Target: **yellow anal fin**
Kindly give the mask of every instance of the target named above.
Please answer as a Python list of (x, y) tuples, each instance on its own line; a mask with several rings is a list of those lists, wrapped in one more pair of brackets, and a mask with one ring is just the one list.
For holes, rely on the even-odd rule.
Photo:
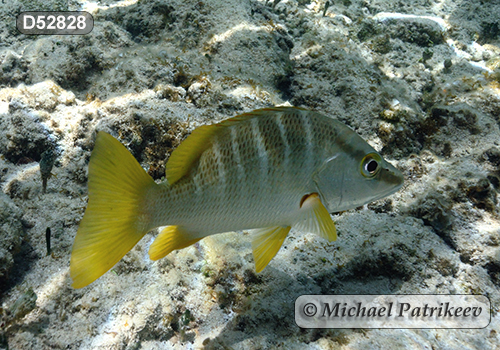
[(251, 231), (254, 236), (252, 243), (253, 254), (255, 263), (256, 273), (261, 272), (269, 263), (278, 252), (291, 228), (289, 227), (276, 226), (278, 227), (272, 227), (260, 229), (252, 230)]
[(80, 288), (89, 284), (101, 276), (120, 260), (150, 229), (149, 215), (144, 206), (145, 195), (157, 186), (151, 177), (146, 173), (128, 150), (117, 140), (105, 132), (99, 132), (96, 139), (95, 146), (90, 159), (88, 181), (89, 201), (83, 218), (80, 223), (76, 237), (73, 245), (70, 266), (70, 273), (74, 288)]
[(300, 216), (298, 222), (293, 226), (302, 231), (313, 233), (318, 235), (330, 241), (335, 241), (337, 238), (335, 225), (329, 213), (322, 203), (317, 193), (313, 193), (302, 198), (301, 205)]
[(151, 260), (158, 260), (164, 257), (174, 250), (182, 249), (191, 245), (197, 242), (204, 237), (192, 238), (192, 233), (186, 231), (178, 226), (166, 226), (160, 233), (156, 238), (150, 247), (149, 252), (149, 256)]

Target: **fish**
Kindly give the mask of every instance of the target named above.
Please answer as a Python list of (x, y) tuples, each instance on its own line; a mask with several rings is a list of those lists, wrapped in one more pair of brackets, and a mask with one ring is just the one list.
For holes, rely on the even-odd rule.
[(291, 228), (316, 234), (331, 242), (337, 239), (335, 224), (330, 214), (354, 208), (390, 195), (400, 189), (403, 183), (403, 174), (388, 162), (354, 131), (339, 121), (310, 110), (294, 107), (275, 107), (260, 109), (212, 124), (198, 127), (173, 151), (165, 166), (165, 181), (158, 183), (153, 180), (123, 144), (108, 133), (98, 131), (88, 167), (88, 204), (74, 240), (70, 263), (70, 273), (73, 288), (81, 288), (93, 282), (109, 270), (151, 230), (163, 227), (149, 248), (149, 257), (153, 260), (161, 259), (173, 251), (187, 247), (208, 236), (220, 233), (248, 230), (252, 235), (252, 248), (256, 271), (261, 272), (277, 254)]

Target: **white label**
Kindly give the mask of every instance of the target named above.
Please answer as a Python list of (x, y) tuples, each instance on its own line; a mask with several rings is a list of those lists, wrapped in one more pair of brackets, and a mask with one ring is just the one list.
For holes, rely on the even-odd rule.
[(297, 325), (302, 328), (485, 328), (490, 322), (490, 302), (487, 297), (480, 295), (302, 295), (295, 301), (295, 320)]

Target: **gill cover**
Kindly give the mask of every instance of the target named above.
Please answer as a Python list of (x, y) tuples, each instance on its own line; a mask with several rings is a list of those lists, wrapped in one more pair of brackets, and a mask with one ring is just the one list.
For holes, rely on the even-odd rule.
[(343, 158), (341, 154), (338, 154), (326, 159), (313, 174), (312, 179), (315, 184), (321, 200), (328, 211), (330, 213), (336, 212), (341, 205), (342, 199), (341, 187), (343, 182), (344, 173), (339, 166)]

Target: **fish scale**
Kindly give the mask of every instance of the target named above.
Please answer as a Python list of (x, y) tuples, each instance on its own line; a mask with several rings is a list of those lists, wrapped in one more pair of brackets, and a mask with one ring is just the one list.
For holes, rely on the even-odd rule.
[(151, 229), (164, 226), (149, 249), (150, 259), (157, 260), (174, 250), (186, 247), (209, 235), (236, 230), (252, 230), (252, 248), (257, 272), (261, 271), (277, 253), (291, 228), (314, 233), (331, 241), (336, 240), (336, 228), (329, 213), (350, 209), (391, 194), (399, 189), (403, 182), (402, 174), (385, 160), (359, 136), (342, 123), (318, 113), (291, 107), (277, 107), (254, 111), (208, 126), (200, 126), (173, 152), (166, 165), (166, 181), (157, 185), (140, 166), (127, 149), (111, 136), (102, 132), (98, 134), (89, 165), (89, 203), (79, 228), (73, 248), (70, 272), (76, 288), (89, 284), (107, 271)]
[[(296, 145), (291, 149), (296, 156), (294, 162), (288, 162), (289, 168), (284, 170), (282, 152), (270, 152), (276, 149), (275, 140), (280, 140), (279, 126), (274, 116), (250, 119), (243, 124), (230, 126), (229, 128), (236, 128), (237, 140), (231, 139), (231, 129), (219, 134), (212, 142), (212, 146), (201, 155), (198, 165), (191, 176), (194, 178), (201, 177), (207, 181), (200, 181), (202, 195), (198, 195), (196, 202), (190, 199), (193, 194), (188, 190), (180, 195), (183, 199), (182, 204), (176, 204), (170, 193), (176, 186), (166, 186), (162, 202), (156, 206), (162, 208), (168, 203), (178, 207), (185, 203), (190, 206), (190, 216), (185, 216), (185, 211), (181, 209), (182, 217), (172, 217), (172, 213), (165, 211), (158, 215), (158, 225), (174, 222), (184, 226), (189, 230), (203, 234), (222, 231), (258, 228), (276, 221), (276, 212), (290, 213), (299, 209), (299, 202), (303, 195), (314, 190), (306, 179), (311, 177), (314, 159), (307, 168), (308, 158), (307, 134), (303, 115), (298, 118), (294, 115), (282, 115), (285, 127), (285, 136), (288, 144)], [(244, 183), (238, 181), (237, 170), (238, 164), (235, 159), (233, 141), (239, 144), (239, 159), (245, 159), (242, 165), (246, 175)], [(227, 166), (227, 177), (224, 182), (220, 177), (220, 164), (236, 163), (236, 167)], [(259, 220), (252, 217), (246, 220), (246, 213), (254, 207)], [(230, 208), (216, 213), (222, 223), (214, 223), (213, 217), (221, 206)], [(287, 185), (274, 174), (286, 174)], [(283, 196), (290, 196), (290, 203), (284, 203)], [(292, 168), (305, 170), (300, 174)], [(273, 168), (269, 167), (268, 163), (273, 163)], [(222, 158), (222, 152), (228, 156)], [(243, 193), (247, 194), (247, 198), (243, 197)], [(227, 186), (228, 192), (223, 189)], [(192, 188), (181, 185), (187, 189)]]

